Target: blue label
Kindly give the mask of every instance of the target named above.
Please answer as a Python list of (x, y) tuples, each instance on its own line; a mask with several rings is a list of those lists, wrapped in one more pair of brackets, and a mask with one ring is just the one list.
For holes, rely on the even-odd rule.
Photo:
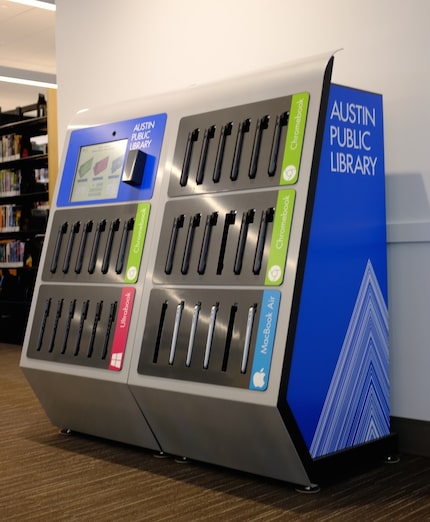
[[(82, 204), (102, 204), (114, 202), (120, 202), (148, 200), (152, 197), (165, 128), (167, 115), (165, 113), (79, 129), (71, 132), (57, 202), (57, 206), (72, 206)], [(128, 152), (138, 149), (144, 153), (146, 157), (141, 183), (137, 185), (123, 181), (121, 177)]]
[(249, 387), (249, 389), (260, 391), (265, 391), (267, 388), (276, 329), (279, 308), (280, 296), (280, 292), (275, 290), (265, 290), (263, 293), (256, 343)]

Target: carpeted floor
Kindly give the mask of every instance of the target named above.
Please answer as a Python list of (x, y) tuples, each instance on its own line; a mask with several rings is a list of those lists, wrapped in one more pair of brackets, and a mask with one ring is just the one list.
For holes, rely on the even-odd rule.
[(62, 435), (50, 423), (19, 369), (20, 346), (0, 345), (1, 362), (0, 379), (0, 521), (128, 521), (176, 521), (318, 521), (372, 521), (430, 521), (430, 458), (402, 455), (399, 464), (381, 465), (368, 472), (325, 487), (318, 494), (308, 495), (296, 492), (290, 485), (234, 471), (194, 462), (180, 463), (171, 458), (160, 459), (141, 449), (81, 435)]

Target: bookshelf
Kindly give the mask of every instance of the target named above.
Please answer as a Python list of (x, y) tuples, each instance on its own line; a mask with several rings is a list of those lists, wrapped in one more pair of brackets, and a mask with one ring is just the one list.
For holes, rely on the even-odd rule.
[(45, 232), (49, 209), (48, 157), (48, 128), (47, 103), (44, 95), (40, 95), (35, 103), (6, 112), (0, 111), (0, 342), (22, 344), (26, 325)]

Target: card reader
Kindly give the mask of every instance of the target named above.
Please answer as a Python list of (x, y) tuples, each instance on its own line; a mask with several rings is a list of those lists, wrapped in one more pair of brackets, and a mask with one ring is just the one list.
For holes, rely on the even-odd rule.
[(138, 149), (137, 149), (128, 152), (126, 161), (122, 176), (122, 180), (123, 182), (138, 186), (141, 185), (146, 161), (146, 153)]

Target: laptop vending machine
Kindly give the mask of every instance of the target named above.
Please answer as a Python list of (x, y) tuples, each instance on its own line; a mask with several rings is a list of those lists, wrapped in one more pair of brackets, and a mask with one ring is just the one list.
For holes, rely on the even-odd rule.
[(328, 54), (241, 78), (77, 113), (68, 131), (65, 152), (54, 197), (21, 358), (21, 368), (54, 426), (132, 444), (160, 452), (220, 465), (293, 483), (310, 492), (329, 476), (390, 455), (396, 447), (389, 423), (388, 328), (382, 96), (331, 84), (333, 56)]

